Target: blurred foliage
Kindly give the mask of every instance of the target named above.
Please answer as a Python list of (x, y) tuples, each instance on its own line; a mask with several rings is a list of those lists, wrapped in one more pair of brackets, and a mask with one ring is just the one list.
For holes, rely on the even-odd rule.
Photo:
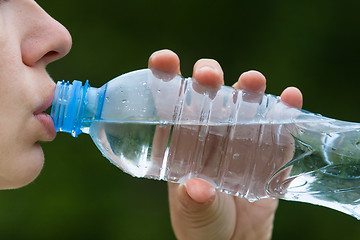
[[(267, 92), (279, 95), (286, 86), (297, 86), (304, 93), (304, 109), (338, 119), (360, 122), (360, 111), (354, 102), (359, 92), (358, 72), (360, 47), (360, 1), (305, 0), (301, 1), (255, 1), (227, 0), (221, 1), (187, 0), (147, 1), (113, 0), (101, 1), (70, 0), (54, 1), (38, 0), (39, 4), (56, 19), (65, 25), (73, 35), (73, 48), (70, 54), (62, 60), (50, 65), (47, 69), (55, 80), (89, 79), (92, 86), (98, 87), (120, 74), (147, 66), (147, 59), (153, 51), (168, 48), (179, 54), (182, 64), (182, 74), (190, 77), (193, 64), (200, 58), (213, 58), (219, 61), (225, 73), (226, 83), (230, 85), (237, 80), (240, 73), (252, 69), (260, 70), (268, 79)], [(109, 163), (100, 153), (87, 135), (81, 135), (76, 139), (60, 133), (53, 143), (43, 144), (46, 160), (43, 172), (35, 182), (19, 190), (0, 192), (0, 230), (2, 239), (88, 239), (174, 239), (169, 219), (166, 186), (164, 182), (132, 178)], [(275, 220), (274, 239), (360, 239), (359, 220), (332, 210), (307, 204), (281, 201)]]

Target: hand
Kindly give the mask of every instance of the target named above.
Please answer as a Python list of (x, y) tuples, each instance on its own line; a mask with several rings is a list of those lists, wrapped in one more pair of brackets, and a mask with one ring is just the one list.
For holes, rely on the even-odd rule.
[[(278, 200), (272, 199), (264, 199), (251, 203), (245, 199), (229, 195), (216, 191), (212, 185), (205, 180), (192, 178), (187, 180), (182, 184), (169, 183), (169, 200), (172, 225), (177, 238), (189, 240), (194, 239), (199, 240), (204, 239), (208, 240), (213, 239), (221, 240), (230, 239), (271, 239), (274, 216), (278, 204)], [(201, 59), (194, 65), (193, 76), (200, 84), (213, 87), (223, 84), (223, 72), (220, 66), (215, 60), (207, 59)], [(175, 73), (180, 74), (180, 61), (176, 54), (168, 50), (162, 50), (152, 54), (149, 60), (149, 68), (156, 68), (165, 72)], [(254, 71), (250, 71), (242, 74), (239, 79), (233, 86), (234, 88), (247, 90), (255, 92), (264, 92), (266, 85), (265, 77), (261, 73)], [(302, 96), (300, 91), (295, 88), (286, 88), (281, 95), (282, 100), (292, 106), (300, 109), (302, 105)]]

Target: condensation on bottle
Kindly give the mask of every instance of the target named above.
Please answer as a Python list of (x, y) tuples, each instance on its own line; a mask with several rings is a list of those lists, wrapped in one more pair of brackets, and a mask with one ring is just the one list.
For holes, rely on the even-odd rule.
[(71, 83), (62, 81), (57, 83), (51, 114), (57, 131), (70, 133), (75, 137), (81, 133), (90, 134), (93, 140), (104, 156), (115, 165), (132, 176), (162, 180), (180, 183), (189, 178), (201, 178), (210, 182), (220, 191), (253, 201), (264, 198), (276, 198), (309, 203), (329, 207), (360, 219), (360, 124), (336, 120), (291, 107), (284, 103), (276, 96), (239, 90), (224, 86), (213, 88), (204, 87), (191, 78), (184, 78), (179, 75), (164, 73), (154, 69), (144, 69), (121, 75), (99, 88), (90, 87), (88, 81), (84, 85), (78, 81)]

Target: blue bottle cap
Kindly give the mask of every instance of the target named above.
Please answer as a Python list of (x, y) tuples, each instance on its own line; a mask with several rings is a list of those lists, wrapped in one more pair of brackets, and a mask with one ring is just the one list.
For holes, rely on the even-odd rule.
[(76, 80), (71, 84), (68, 82), (62, 81), (58, 81), (56, 88), (53, 103), (52, 102), (51, 116), (54, 122), (55, 127), (57, 131), (67, 132), (73, 134), (71, 135), (75, 137), (83, 131), (80, 130), (81, 126), (81, 117), (83, 109), (83, 104), (87, 90), (89, 86), (88, 80), (83, 87), (81, 82)]

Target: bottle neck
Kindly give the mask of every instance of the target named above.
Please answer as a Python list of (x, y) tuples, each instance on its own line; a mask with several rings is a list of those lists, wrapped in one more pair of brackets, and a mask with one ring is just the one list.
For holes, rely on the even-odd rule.
[(55, 127), (57, 131), (70, 133), (74, 137), (83, 132), (87, 133), (92, 121), (95, 119), (100, 118), (105, 93), (106, 85), (101, 88), (91, 88), (87, 80), (83, 87), (81, 81), (75, 81), (71, 84), (68, 82), (62, 81), (57, 83), (51, 110), (51, 116), (54, 122)]

